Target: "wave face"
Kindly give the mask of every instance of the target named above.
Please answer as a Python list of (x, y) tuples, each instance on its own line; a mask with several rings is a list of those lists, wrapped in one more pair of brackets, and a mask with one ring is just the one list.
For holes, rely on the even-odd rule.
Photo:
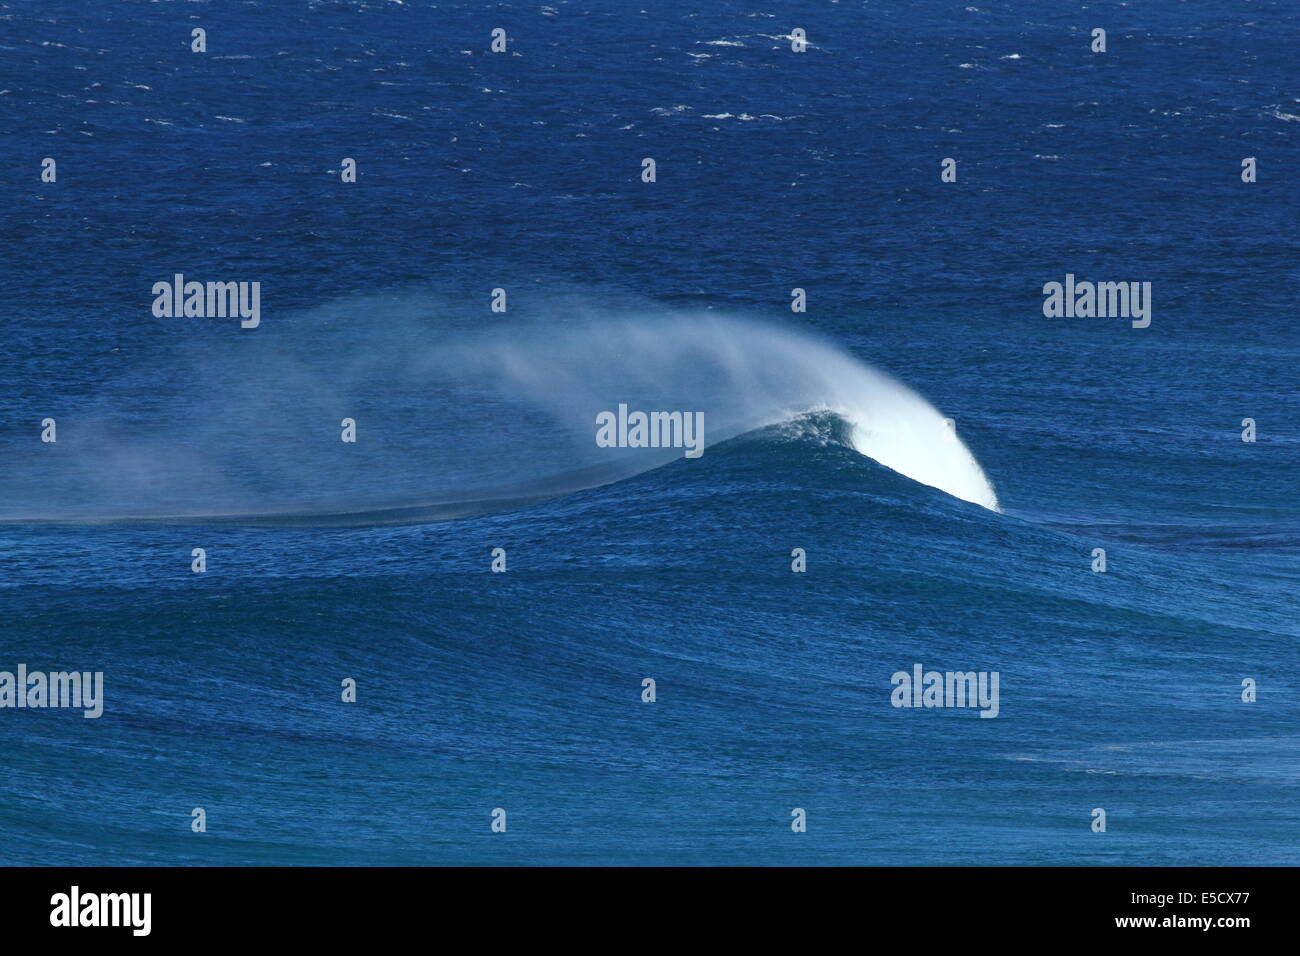
[[(342, 524), (419, 522), (499, 510), (627, 477), (683, 455), (681, 450), (599, 448), (595, 440), (597, 415), (626, 404), (631, 410), (704, 412), (705, 446), (815, 410), (832, 411), (851, 423), (850, 446), (905, 476), (995, 511), (998, 498), (976, 460), (938, 411), (910, 388), (823, 340), (750, 320), (643, 307), (599, 312), (572, 299), (537, 308), (526, 320), (476, 329), (450, 319), (451, 309), (426, 296), (342, 302), (294, 317), (266, 339), (253, 366), (241, 351), (207, 345), (200, 355), (171, 355), (165, 361), (175, 375), (117, 382), (97, 407), (64, 423), (51, 455), (13, 454), (4, 521), (231, 521)], [(342, 419), (356, 421), (357, 443), (340, 441)]]

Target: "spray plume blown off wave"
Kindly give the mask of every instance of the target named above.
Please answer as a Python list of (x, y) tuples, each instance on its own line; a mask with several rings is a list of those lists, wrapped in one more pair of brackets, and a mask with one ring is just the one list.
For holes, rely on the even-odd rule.
[[(903, 384), (819, 339), (748, 320), (641, 307), (597, 315), (573, 302), (548, 306), (543, 322), (521, 309), (522, 318), (482, 327), (423, 295), (352, 300), (266, 322), (254, 333), (211, 332), (178, 342), (147, 374), (125, 375), (109, 384), (97, 409), (59, 421), (58, 441), (39, 455), (11, 451), (2, 521), (257, 520), (347, 517), (345, 524), (414, 522), (507, 508), (624, 478), (680, 457), (681, 450), (597, 447), (596, 416), (618, 407), (703, 411), (706, 448), (745, 432), (824, 409), (845, 418), (854, 449), (909, 478), (996, 511), (997, 496), (975, 459), (935, 408)], [(356, 444), (339, 440), (342, 420), (355, 420)]]

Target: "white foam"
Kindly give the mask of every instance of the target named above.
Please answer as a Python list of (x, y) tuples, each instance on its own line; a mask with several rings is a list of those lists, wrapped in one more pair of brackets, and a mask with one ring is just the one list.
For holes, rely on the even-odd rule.
[(589, 420), (589, 414), (629, 395), (653, 404), (652, 396), (666, 404), (652, 407), (704, 409), (708, 416), (711, 443), (755, 427), (779, 423), (804, 412), (826, 408), (852, 423), (852, 444), (858, 452), (911, 479), (989, 509), (1000, 511), (995, 491), (977, 461), (945, 417), (917, 392), (831, 343), (803, 333), (744, 319), (672, 313), (579, 322), (550, 329), (541, 337), (511, 332), (508, 340), (448, 352), (442, 358), (463, 368), (473, 367), (499, 381), (508, 379), (511, 394), (550, 408), (560, 421)]

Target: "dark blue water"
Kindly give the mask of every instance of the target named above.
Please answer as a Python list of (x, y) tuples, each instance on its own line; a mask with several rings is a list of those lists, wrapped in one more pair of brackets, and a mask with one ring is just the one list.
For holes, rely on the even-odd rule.
[[(0, 841), (7, 864), (578, 863), (1274, 864), (1299, 862), (1300, 413), (1297, 251), (1300, 9), (1277, 2), (777, 4), (416, 3), (0, 3), (0, 293), (8, 307), (0, 359), (0, 669), (103, 671), (104, 716), (68, 709), (0, 709)], [(706, 411), (703, 457), (647, 456), (594, 446), (592, 414), (618, 406)], [(153, 316), (151, 286), (180, 272), (193, 279), (261, 282), (261, 323)], [(1000, 673), (1000, 713), (891, 707), (892, 674), (925, 669)], [(1152, 283), (1152, 321), (1044, 317), (1042, 287), (1065, 277)], [(494, 27), (507, 30), (508, 53), (488, 52)], [(358, 442), (339, 441), (342, 418), (357, 420)], [(1242, 183), (1242, 158), (1257, 158), (1258, 182)], [(190, 52), (192, 28), (207, 30), (207, 53)], [(1107, 52), (1090, 52), (1092, 28), (1107, 29)], [(943, 158), (957, 159), (958, 182), (940, 182)], [(791, 29), (807, 30), (809, 50), (791, 52)]]

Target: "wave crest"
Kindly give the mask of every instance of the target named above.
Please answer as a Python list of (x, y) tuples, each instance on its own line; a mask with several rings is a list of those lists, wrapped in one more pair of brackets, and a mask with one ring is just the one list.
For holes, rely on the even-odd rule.
[[(464, 502), (521, 502), (602, 484), (657, 466), (681, 454), (680, 450), (598, 448), (594, 440), (596, 415), (624, 403), (634, 409), (704, 411), (705, 448), (761, 426), (793, 422), (810, 410), (830, 410), (848, 423), (834, 437), (890, 469), (961, 499), (999, 511), (996, 493), (973, 456), (939, 412), (915, 391), (836, 346), (806, 334), (744, 319), (668, 311), (647, 305), (598, 315), (578, 302), (553, 302), (511, 324), (472, 327), (426, 295), (339, 303), (267, 324), (255, 340), (211, 340), (165, 362), (174, 375), (143, 367), (109, 386), (101, 404), (61, 420), (58, 446), (4, 450), (15, 465), (4, 481), (5, 520), (170, 520), (179, 516), (238, 516), (262, 522), (275, 515), (371, 515), (390, 510), (396, 520), (419, 520), (388, 502), (419, 501), (419, 515), (460, 514)], [(339, 442), (342, 418), (357, 420), (357, 443)]]

